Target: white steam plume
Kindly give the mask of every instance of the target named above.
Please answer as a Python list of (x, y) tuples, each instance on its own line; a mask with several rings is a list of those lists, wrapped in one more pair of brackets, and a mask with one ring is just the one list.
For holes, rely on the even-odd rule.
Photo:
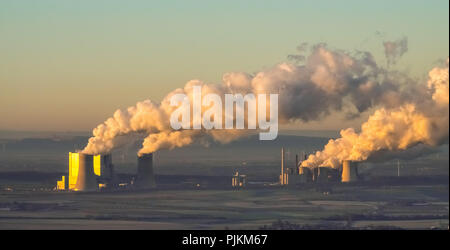
[(436, 67), (429, 72), (429, 78), (427, 86), (428, 92), (416, 92), (423, 95), (415, 99), (408, 100), (402, 105), (398, 107), (388, 108), (384, 107), (376, 110), (362, 126), (360, 133), (357, 133), (351, 128), (340, 131), (341, 137), (335, 140), (330, 140), (323, 150), (309, 156), (307, 160), (301, 164), (306, 167), (329, 166), (336, 168), (339, 167), (343, 160), (362, 161), (367, 159), (374, 154), (381, 155), (385, 152), (393, 152), (406, 150), (421, 144), (432, 146), (448, 143), (449, 133), (449, 76), (448, 59), (445, 67)]
[[(150, 153), (160, 149), (170, 149), (187, 145), (196, 142), (207, 142), (213, 140), (225, 143), (249, 134), (247, 130), (173, 130), (170, 125), (170, 115), (177, 107), (170, 106), (170, 97), (176, 93), (186, 94), (189, 98), (192, 106), (192, 96), (193, 86), (202, 85), (202, 96), (212, 92), (219, 95), (240, 93), (244, 95), (248, 93), (258, 94), (263, 93), (268, 94), (279, 93), (279, 119), (282, 124), (298, 120), (307, 121), (320, 119), (332, 112), (341, 111), (344, 107), (352, 109), (354, 114), (362, 112), (375, 105), (382, 103), (386, 106), (395, 106), (404, 99), (408, 99), (407, 95), (399, 91), (399, 86), (410, 80), (398, 74), (393, 74), (378, 66), (369, 52), (360, 52), (353, 54), (342, 51), (329, 49), (323, 44), (312, 46), (306, 55), (298, 55), (297, 58), (305, 58), (303, 64), (282, 63), (271, 68), (253, 75), (237, 72), (224, 74), (222, 84), (206, 84), (198, 80), (189, 81), (184, 87), (176, 89), (167, 95), (159, 104), (146, 100), (124, 110), (117, 110), (113, 116), (95, 128), (88, 144), (82, 152), (90, 154), (100, 154), (107, 153), (122, 144), (123, 140), (118, 139), (128, 135), (139, 134), (145, 137), (142, 148), (138, 154)], [(301, 51), (306, 51), (304, 45)]]

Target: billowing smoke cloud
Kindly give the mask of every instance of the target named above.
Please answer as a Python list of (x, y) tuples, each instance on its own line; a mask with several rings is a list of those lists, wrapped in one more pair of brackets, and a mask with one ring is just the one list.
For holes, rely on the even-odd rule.
[(398, 58), (399, 58), (408, 51), (408, 41), (406, 37), (403, 38), (396, 41), (386, 41), (383, 43), (385, 55), (387, 60), (388, 66), (391, 65), (395, 64)]
[(329, 166), (337, 168), (343, 160), (364, 161), (376, 153), (379, 157), (383, 155), (383, 152), (389, 152), (390, 158), (396, 152), (401, 152), (421, 144), (432, 146), (448, 143), (449, 133), (449, 76), (448, 59), (445, 67), (437, 67), (429, 72), (429, 78), (427, 86), (428, 92), (416, 92), (417, 97), (406, 101), (400, 106), (389, 108), (383, 107), (375, 111), (361, 127), (361, 132), (357, 133), (351, 128), (340, 131), (341, 138), (330, 140), (323, 150), (309, 156), (307, 160), (302, 163), (302, 166), (310, 167), (323, 166)]
[[(225, 143), (249, 134), (248, 130), (242, 129), (224, 130), (173, 130), (170, 125), (170, 115), (177, 107), (170, 106), (170, 98), (175, 94), (185, 94), (193, 104), (193, 86), (202, 86), (202, 97), (211, 92), (222, 96), (226, 94), (268, 94), (279, 93), (279, 119), (282, 124), (300, 120), (305, 122), (320, 119), (333, 112), (345, 110), (352, 110), (353, 114), (359, 114), (378, 104), (383, 103), (386, 107), (398, 105), (404, 99), (409, 99), (407, 93), (399, 91), (402, 85), (410, 80), (399, 74), (394, 74), (378, 66), (369, 52), (361, 52), (352, 54), (344, 51), (328, 49), (323, 43), (308, 48), (303, 45), (299, 50), (303, 54), (297, 55), (296, 59), (304, 59), (302, 64), (282, 63), (264, 71), (253, 74), (239, 72), (225, 73), (221, 84), (206, 84), (198, 80), (189, 81), (184, 87), (176, 89), (170, 93), (159, 103), (146, 100), (124, 110), (117, 110), (112, 117), (108, 119), (93, 130), (93, 134), (83, 152), (91, 154), (104, 154), (123, 143), (123, 138), (132, 135), (141, 135), (144, 139), (142, 147), (138, 154), (149, 153), (162, 149), (170, 149), (187, 145), (197, 142), (207, 144), (212, 140)], [(195, 122), (191, 117), (191, 124)]]

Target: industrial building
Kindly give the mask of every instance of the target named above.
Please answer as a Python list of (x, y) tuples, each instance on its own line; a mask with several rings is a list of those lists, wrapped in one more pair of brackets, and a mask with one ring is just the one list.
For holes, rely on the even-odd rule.
[(309, 168), (301, 167), (299, 166), (301, 162), (299, 162), (298, 155), (296, 155), (295, 165), (291, 168), (286, 168), (284, 148), (281, 148), (281, 173), (279, 179), (280, 177), (280, 185), (284, 186), (285, 185), (291, 185), (291, 186), (295, 185), (312, 181), (312, 174)]
[(342, 169), (342, 182), (353, 182), (358, 180), (357, 162), (347, 160), (343, 162)]
[[(56, 190), (95, 191), (101, 189), (114, 189), (125, 185), (120, 185), (115, 174), (111, 154), (103, 155), (92, 155), (86, 154), (69, 152), (69, 167), (68, 176), (62, 176), (60, 181), (57, 181)], [(134, 187), (139, 188), (152, 188), (156, 187), (156, 184), (153, 172), (152, 154), (145, 154), (145, 155), (138, 157), (138, 168)]]

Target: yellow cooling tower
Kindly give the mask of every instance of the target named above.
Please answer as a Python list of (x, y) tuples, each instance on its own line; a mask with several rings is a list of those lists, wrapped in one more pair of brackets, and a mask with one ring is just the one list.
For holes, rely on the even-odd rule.
[(70, 152), (69, 155), (69, 177), (68, 175), (69, 188), (70, 190), (74, 190), (78, 176), (79, 162), (79, 154)]
[(100, 155), (94, 155), (93, 158), (94, 170), (94, 174), (98, 176), (101, 176), (102, 174), (102, 163), (101, 165), (102, 156)]
[(357, 163), (352, 161), (346, 160), (344, 162), (343, 160), (342, 170), (342, 174), (341, 181), (344, 182), (353, 182), (358, 180), (357, 167)]
[(77, 153), (69, 153), (69, 179), (68, 177), (69, 185), (69, 189), (76, 191), (86, 191), (97, 190), (98, 186), (95, 173), (94, 172), (94, 156), (85, 154)]

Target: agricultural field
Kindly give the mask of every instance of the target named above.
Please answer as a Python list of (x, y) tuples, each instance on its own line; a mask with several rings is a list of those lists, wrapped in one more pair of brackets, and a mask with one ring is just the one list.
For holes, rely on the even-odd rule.
[(269, 227), (279, 221), (284, 221), (294, 225), (333, 229), (387, 228), (400, 229), (447, 229), (449, 224), (448, 183), (429, 185), (391, 185), (381, 186), (336, 184), (331, 187), (332, 193), (323, 193), (317, 187), (291, 188), (270, 187), (235, 190), (229, 189), (191, 189), (128, 191), (110, 193), (102, 192), (83, 193), (61, 192), (35, 188), (29, 182), (16, 186), (17, 190), (2, 184), (0, 195), (0, 229), (258, 229)]

